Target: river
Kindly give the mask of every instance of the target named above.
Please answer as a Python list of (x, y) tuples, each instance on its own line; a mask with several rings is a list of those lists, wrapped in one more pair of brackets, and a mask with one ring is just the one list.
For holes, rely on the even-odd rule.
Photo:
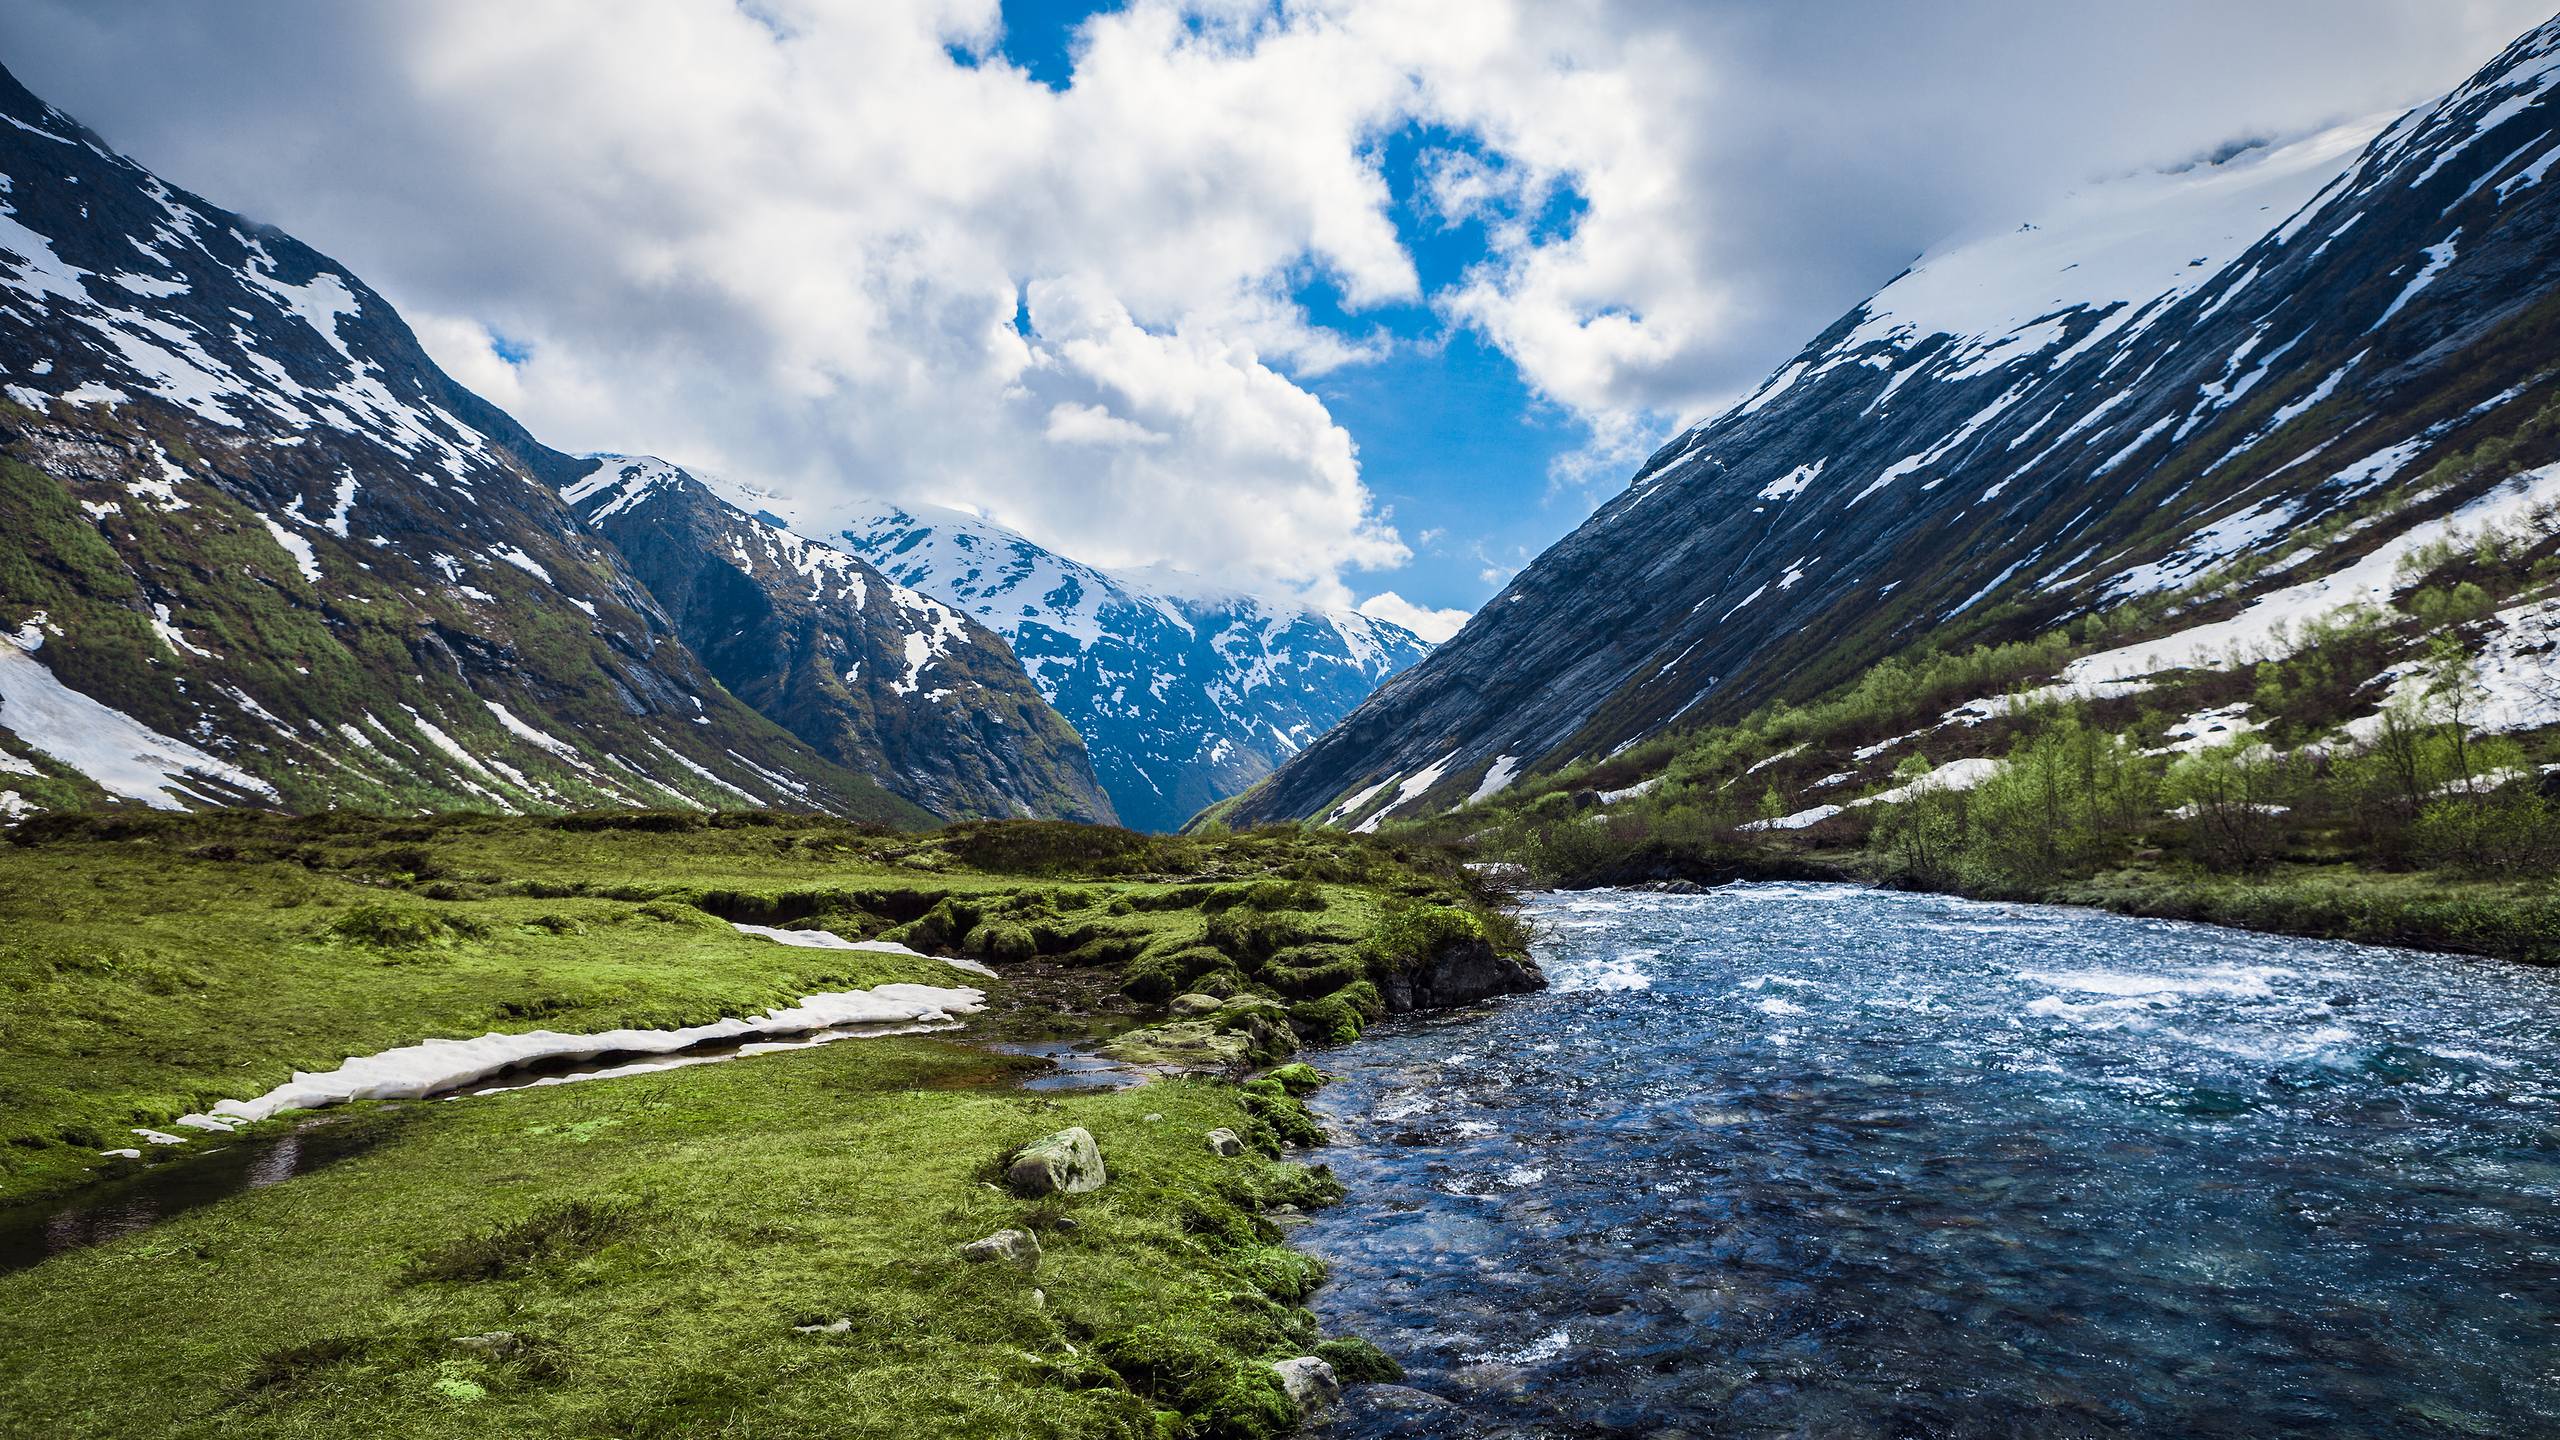
[(1536, 896), (1529, 906), (1553, 989), (1453, 1019), (1390, 1026), (1313, 1058), (1342, 1078), (1318, 1097), (1351, 1198), (1295, 1236), (1333, 1267), (1316, 1303), (1328, 1330), (1363, 1333), (1403, 1360), (1409, 1388), (1362, 1387), (1330, 1436), (2515, 1436), (2560, 1434), (2560, 983), (2547, 973), (2481, 960), (2261, 936), (2187, 924), (1832, 886), (1756, 884), (1689, 896), (1604, 892)]

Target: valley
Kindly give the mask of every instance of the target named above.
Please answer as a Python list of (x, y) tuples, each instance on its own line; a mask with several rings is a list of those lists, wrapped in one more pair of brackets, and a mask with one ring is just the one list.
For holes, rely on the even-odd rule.
[[(1939, 198), (1801, 120), (1777, 151), (1719, 105), (1800, 16), (1510, 8), (1101, 5), (1063, 23), (1055, 56), (1008, 50), (1026, 7), (915, 14), (672, 3), (628, 11), (346, 13), (289, 43), (389, 62), (388, 111), (443, 117), (370, 155), (430, 202), (328, 168), (347, 89), (251, 167), (253, 70), (170, 93), (242, 128), (177, 145), (129, 78), (101, 131), (0, 74), (0, 1437), (1076, 1437), (1080, 1440), (1665, 1440), (1676, 1436), (2407, 1437), (2557, 1434), (2560, 990), (2560, 19), (2436, 69), (2295, 76), (2233, 96), (2194, 20), (2157, 87), (2147, 151), (1982, 94), (1829, 121), (1973, 133)], [(1841, 246), (1856, 280), (1757, 352)], [(0, 23), (57, 60), (107, 19)], [(474, 167), (435, 156), (488, 105), (504, 141)], [(284, 204), (384, 286), (257, 217)], [(2038, 196), (1972, 172), (2011, 165), (2079, 179)], [(232, 176), (241, 212), (163, 176)], [(1690, 187), (1705, 211), (1639, 224)]]

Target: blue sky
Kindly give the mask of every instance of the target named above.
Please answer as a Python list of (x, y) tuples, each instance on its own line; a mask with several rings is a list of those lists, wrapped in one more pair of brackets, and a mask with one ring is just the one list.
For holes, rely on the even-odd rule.
[[(1310, 266), (1290, 296), (1316, 322), (1364, 343), (1382, 335), (1394, 342), (1383, 358), (1296, 377), (1321, 399), (1357, 444), (1363, 479), (1414, 553), (1411, 562), (1374, 577), (1417, 605), (1472, 610), (1497, 593), (1510, 574), (1579, 521), (1600, 496), (1591, 487), (1557, 481), (1552, 467), (1590, 441), (1590, 429), (1564, 408), (1540, 399), (1503, 352), (1467, 327), (1446, 320), (1428, 303), (1488, 257), (1488, 235), (1480, 220), (1448, 225), (1430, 211), (1416, 166), (1425, 148), (1483, 156), (1474, 136), (1409, 124), (1378, 146), (1379, 165), (1395, 198), (1389, 212), (1422, 280), (1423, 302), (1345, 310), (1332, 279)], [(1088, 17), (1120, 6), (1091, 0), (1004, 0), (1001, 56), (1053, 89), (1072, 83), (1074, 31)], [(1549, 232), (1571, 224), (1575, 197), (1567, 186), (1551, 202), (1541, 222)]]

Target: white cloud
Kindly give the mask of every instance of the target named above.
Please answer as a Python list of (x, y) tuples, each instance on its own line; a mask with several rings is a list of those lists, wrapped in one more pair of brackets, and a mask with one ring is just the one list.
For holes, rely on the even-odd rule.
[[(1055, 92), (1001, 60), (998, 0), (424, 0), (368, 5), (21, 0), (0, 10), (0, 41), (22, 78), (182, 184), (300, 234), (385, 290), (454, 373), (564, 449), (646, 450), (804, 494), (971, 502), (1065, 551), (1109, 565), (1164, 563), (1341, 602), (1349, 574), (1401, 564), (1411, 552), (1370, 497), (1353, 443), (1308, 385), (1391, 348), (1361, 309), (1426, 304), (1507, 352), (1534, 390), (1592, 428), (1560, 483), (1613, 483), (1668, 425), (1741, 390), (1932, 240), (2097, 173), (2179, 158), (2238, 132), (2293, 129), (2441, 89), (2538, 16), (2525, 0), (2170, 0), (2124, 8), (2007, 0), (1783, 6), (1740, 0), (1143, 0), (1082, 27), (1072, 85)], [(1490, 250), (1461, 280), (1426, 294), (1381, 167), (1388, 136), (1428, 126), (1427, 208), (1404, 224), (1482, 223)], [(1319, 324), (1291, 298), (1313, 277), (1343, 297), (1351, 323)]]
[(1100, 406), (1064, 402), (1051, 409), (1044, 434), (1052, 443), (1105, 445), (1163, 444), (1169, 437), (1117, 416)]
[(1471, 612), (1456, 608), (1437, 609), (1412, 603), (1393, 591), (1383, 591), (1358, 604), (1358, 612), (1371, 618), (1403, 627), (1426, 641), (1436, 644), (1445, 641), (1455, 634), (1471, 616)]

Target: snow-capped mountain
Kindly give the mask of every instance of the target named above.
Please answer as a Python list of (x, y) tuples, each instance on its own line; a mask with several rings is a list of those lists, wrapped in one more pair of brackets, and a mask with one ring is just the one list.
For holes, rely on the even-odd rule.
[[(1198, 811), (1253, 784), (1332, 725), (1380, 683), (1428, 653), (1429, 646), (1403, 628), (1354, 613), (1323, 610), (1223, 589), (1196, 577), (1159, 569), (1111, 573), (1059, 555), (1002, 526), (959, 512), (881, 504), (843, 525), (835, 540), (900, 582), (961, 607), (1006, 638), (1035, 685), (1080, 732), (1123, 824), (1158, 830), (1177, 828)], [(741, 505), (772, 509), (775, 497), (741, 493)]]
[(2555, 401), (2553, 303), (2560, 276), (2560, 200), (2547, 180), (2560, 152), (2560, 21), (2525, 36), (2460, 88), (2387, 124), (2354, 126), (2171, 171), (2093, 185), (2042, 213), (1939, 248), (1829, 328), (1743, 402), (1666, 444), (1610, 503), (1536, 561), (1433, 657), (1390, 683), (1245, 800), (1238, 819), (1423, 813), (1497, 790), (1516, 775), (1606, 754), (1676, 722), (1733, 719), (1768, 701), (1808, 699), (1900, 652), (2023, 638), (2097, 611), (2114, 623), (2239, 612), (2259, 593), (2343, 570), (2560, 454), (2544, 410)]
[(595, 467), (542, 445), (435, 366), (393, 308), (352, 274), (289, 237), (165, 184), (2, 74), (0, 81), (0, 566), (0, 812), (105, 804), (542, 808), (595, 805), (788, 807), (922, 822), (928, 813), (893, 791), (912, 770), (843, 744), (827, 758), (733, 696), (697, 659), (644, 584), (555, 492)]
[(878, 774), (895, 792), (949, 817), (1041, 816), (1107, 822), (1115, 818), (1077, 734), (1035, 689), (1002, 640), (958, 609), (897, 583), (852, 554), (811, 541), (735, 508), (681, 468), (651, 457), (594, 456), (593, 469), (561, 492), (581, 519), (615, 545), (700, 658), (730, 691), (832, 760)]

